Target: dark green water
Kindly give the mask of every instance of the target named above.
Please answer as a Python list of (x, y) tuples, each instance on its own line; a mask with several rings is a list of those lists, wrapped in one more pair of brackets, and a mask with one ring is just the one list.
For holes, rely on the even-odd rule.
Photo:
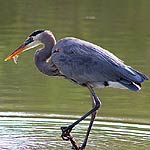
[[(91, 108), (90, 96), (87, 89), (76, 85), (62, 78), (50, 77), (41, 74), (36, 68), (33, 62), (34, 50), (26, 52), (20, 55), (17, 66), (12, 61), (4, 62), (5, 57), (13, 50), (22, 43), (31, 32), (37, 29), (50, 29), (58, 39), (68, 36), (74, 36), (92, 42), (109, 50), (123, 60), (129, 65), (145, 73), (149, 76), (150, 72), (149, 66), (150, 60), (150, 1), (142, 0), (115, 0), (111, 1), (97, 0), (75, 0), (49, 0), (39, 1), (35, 0), (31, 1), (8, 0), (4, 1), (0, 0), (0, 83), (0, 149), (16, 150), (29, 149), (72, 149), (69, 142), (62, 141), (60, 127), (71, 123), (81, 116)], [(128, 90), (115, 89), (111, 88), (101, 89), (96, 89), (96, 92), (102, 101), (102, 107), (98, 114), (96, 121), (91, 133), (87, 147), (87, 150), (135, 150), (150, 150), (150, 82), (146, 80), (141, 91), (136, 93)], [(72, 132), (79, 143), (83, 141), (85, 132), (88, 126), (89, 118), (79, 124)]]

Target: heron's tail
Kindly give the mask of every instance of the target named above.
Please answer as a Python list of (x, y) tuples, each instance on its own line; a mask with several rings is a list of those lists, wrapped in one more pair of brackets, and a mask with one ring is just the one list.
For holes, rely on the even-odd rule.
[(141, 88), (141, 84), (139, 83), (130, 82), (125, 80), (120, 80), (119, 83), (125, 87), (133, 91), (139, 91)]
[(122, 77), (119, 81), (119, 83), (131, 90), (134, 91), (139, 91), (141, 88), (141, 83), (145, 81), (143, 80), (148, 80), (148, 77), (144, 74), (136, 70), (129, 66), (126, 66), (125, 71), (124, 69), (124, 73)]

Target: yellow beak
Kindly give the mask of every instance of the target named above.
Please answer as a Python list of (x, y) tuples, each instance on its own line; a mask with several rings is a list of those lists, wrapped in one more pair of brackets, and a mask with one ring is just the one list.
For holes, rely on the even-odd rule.
[(28, 48), (28, 45), (27, 47), (24, 43), (20, 46), (9, 55), (8, 54), (7, 58), (4, 60), (7, 61), (15, 56), (20, 53), (24, 50)]

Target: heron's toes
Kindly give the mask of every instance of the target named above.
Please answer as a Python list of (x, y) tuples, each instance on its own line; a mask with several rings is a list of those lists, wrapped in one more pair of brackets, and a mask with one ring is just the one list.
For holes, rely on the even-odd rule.
[(62, 133), (61, 135), (62, 139), (67, 141), (71, 139), (72, 138), (70, 134), (70, 133), (72, 129), (71, 129), (68, 127), (61, 127)]

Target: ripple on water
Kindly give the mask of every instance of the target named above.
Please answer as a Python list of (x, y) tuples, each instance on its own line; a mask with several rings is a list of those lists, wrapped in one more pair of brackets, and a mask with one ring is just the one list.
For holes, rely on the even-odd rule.
[[(60, 136), (61, 132), (60, 127), (69, 124), (81, 116), (62, 115), (54, 114), (49, 115), (49, 114), (22, 113), (2, 112), (0, 114), (0, 149), (20, 150), (25, 149), (25, 150), (32, 149), (66, 149), (70, 150), (71, 146), (69, 142), (63, 141)], [(120, 119), (116, 119), (111, 120), (103, 121), (103, 118), (97, 118), (96, 120), (89, 139), (87, 147), (87, 150), (96, 149), (94, 150), (102, 149), (106, 150), (110, 149), (113, 150), (132, 149), (136, 149), (140, 150), (145, 149), (149, 149), (150, 145), (150, 125), (133, 123), (117, 122)], [(85, 133), (88, 126), (89, 120), (85, 120), (78, 125), (72, 132), (77, 141), (80, 143), (83, 141)]]

